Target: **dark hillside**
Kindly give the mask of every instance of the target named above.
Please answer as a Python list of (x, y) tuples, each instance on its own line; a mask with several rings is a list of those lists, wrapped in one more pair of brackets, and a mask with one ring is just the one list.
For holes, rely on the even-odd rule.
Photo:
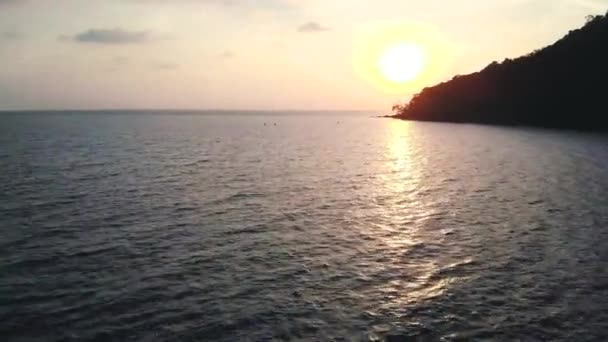
[(422, 90), (405, 106), (395, 106), (396, 118), (416, 120), (482, 123), (512, 125), (524, 125), (582, 129), (608, 130), (608, 14), (603, 16), (590, 16), (585, 26), (571, 32), (554, 44), (517, 59), (507, 59), (501, 63), (493, 62), (481, 71), (467, 75), (455, 77), (451, 80)]

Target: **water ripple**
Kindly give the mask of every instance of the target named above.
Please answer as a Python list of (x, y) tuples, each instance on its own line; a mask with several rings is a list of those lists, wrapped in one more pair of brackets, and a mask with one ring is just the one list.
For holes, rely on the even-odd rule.
[(341, 117), (339, 127), (332, 116), (292, 116), (236, 115), (218, 116), (58, 115), (3, 116), (0, 131), (0, 331), (4, 339), (18, 341), (193, 340), (228, 341), (311, 340), (410, 341), (514, 340), (537, 341), (600, 341), (608, 338), (608, 230), (608, 158), (608, 140), (603, 136), (554, 131), (379, 120), (362, 117)]

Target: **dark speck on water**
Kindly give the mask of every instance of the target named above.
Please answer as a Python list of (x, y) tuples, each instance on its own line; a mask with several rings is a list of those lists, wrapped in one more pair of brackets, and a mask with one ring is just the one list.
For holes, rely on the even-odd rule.
[[(608, 341), (608, 136), (550, 130), (413, 122), (369, 118), (369, 114), (197, 113), (174, 116), (118, 113), (53, 113), (0, 114), (0, 335), (3, 341), (346, 341)], [(277, 128), (268, 131), (262, 126), (271, 121)]]

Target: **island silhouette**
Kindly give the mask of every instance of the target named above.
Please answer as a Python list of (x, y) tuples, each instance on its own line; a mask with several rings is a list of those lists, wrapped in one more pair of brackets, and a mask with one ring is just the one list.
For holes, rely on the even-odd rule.
[(506, 59), (501, 63), (494, 61), (481, 71), (466, 75), (458, 75), (448, 81), (424, 89), (412, 97), (408, 104), (398, 104), (393, 106), (394, 118), (411, 120), (531, 126), (588, 130), (608, 131), (608, 26), (608, 12), (604, 15), (588, 16), (586, 24), (581, 28), (571, 31), (556, 43), (516, 59)]

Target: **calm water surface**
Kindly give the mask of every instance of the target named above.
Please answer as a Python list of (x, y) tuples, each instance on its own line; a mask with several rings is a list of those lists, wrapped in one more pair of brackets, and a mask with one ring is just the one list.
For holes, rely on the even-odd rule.
[(608, 340), (608, 137), (581, 133), (530, 129), (410, 122), (370, 118), (366, 115), (306, 114), (130, 115), (54, 114), (0, 115), (0, 334), (5, 341), (134, 341), (390, 340), (603, 341)]

